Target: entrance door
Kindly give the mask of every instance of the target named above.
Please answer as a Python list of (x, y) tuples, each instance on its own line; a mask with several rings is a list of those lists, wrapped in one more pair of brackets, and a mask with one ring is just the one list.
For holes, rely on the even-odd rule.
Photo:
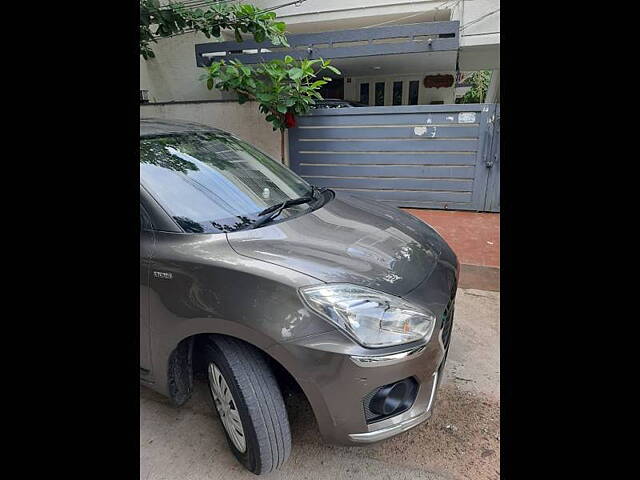
[(150, 218), (144, 208), (140, 204), (140, 372), (142, 377), (151, 374), (150, 326), (149, 303), (150, 274), (152, 256), (155, 239), (151, 224)]
[(336, 78), (329, 82), (325, 85), (321, 86), (319, 91), (323, 98), (328, 99), (344, 99), (344, 78)]

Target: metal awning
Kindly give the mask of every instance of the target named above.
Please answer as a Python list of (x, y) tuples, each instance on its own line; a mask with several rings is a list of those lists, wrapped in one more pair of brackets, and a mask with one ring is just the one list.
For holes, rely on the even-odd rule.
[(275, 46), (269, 42), (258, 43), (252, 40), (240, 42), (209, 42), (195, 45), (196, 63), (198, 67), (208, 66), (214, 59), (238, 60), (246, 64), (263, 62), (289, 55), (297, 59), (315, 59), (320, 58), (329, 59), (352, 58), (402, 54), (457, 51), (459, 46), (459, 21), (443, 21), (391, 26), (291, 35), (286, 36), (291, 47)]

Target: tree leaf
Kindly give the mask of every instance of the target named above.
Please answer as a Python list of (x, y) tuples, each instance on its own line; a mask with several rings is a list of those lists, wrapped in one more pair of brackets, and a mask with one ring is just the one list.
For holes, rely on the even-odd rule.
[(262, 41), (263, 43), (266, 38), (266, 34), (264, 30), (256, 30), (254, 34), (254, 37), (255, 41), (261, 43)]
[(296, 67), (294, 67), (288, 70), (289, 79), (290, 77), (293, 81), (299, 79), (304, 75), (304, 71), (300, 68)]
[(268, 102), (272, 101), (274, 97), (272, 95), (264, 93), (257, 93), (256, 96), (261, 102)]

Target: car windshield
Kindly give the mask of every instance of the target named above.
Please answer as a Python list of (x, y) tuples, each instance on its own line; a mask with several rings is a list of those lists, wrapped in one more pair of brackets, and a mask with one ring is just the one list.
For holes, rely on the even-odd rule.
[[(166, 134), (140, 138), (140, 177), (142, 185), (150, 192), (185, 231), (193, 233), (215, 233), (232, 231), (244, 228), (255, 222), (261, 211), (290, 199), (313, 195), (312, 188), (309, 184), (285, 167), (250, 145), (227, 134), (203, 131), (183, 134)], [(312, 203), (294, 206), (287, 210), (289, 216), (307, 211), (313, 207)]]

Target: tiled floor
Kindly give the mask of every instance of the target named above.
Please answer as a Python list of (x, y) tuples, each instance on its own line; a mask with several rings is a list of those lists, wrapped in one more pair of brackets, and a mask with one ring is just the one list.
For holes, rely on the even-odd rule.
[(405, 209), (405, 210), (428, 223), (435, 228), (450, 245), (457, 254), (460, 263), (481, 266), (500, 267), (500, 213), (483, 213), (439, 210)]
[(487, 290), (499, 290), (500, 246), (500, 213), (485, 213), (439, 210), (411, 209), (403, 209), (434, 227), (450, 245), (456, 253), (461, 264), (461, 275), (460, 286), (464, 288), (475, 288)]

